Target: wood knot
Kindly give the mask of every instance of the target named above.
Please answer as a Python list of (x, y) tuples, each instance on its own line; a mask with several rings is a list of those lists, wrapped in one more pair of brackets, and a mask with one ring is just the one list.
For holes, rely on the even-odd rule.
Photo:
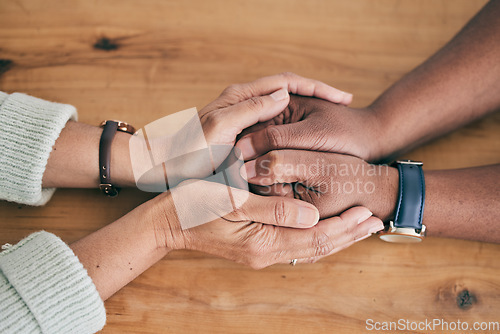
[(474, 294), (465, 289), (465, 290), (460, 291), (457, 295), (456, 300), (457, 306), (461, 309), (469, 309), (477, 300)]
[(14, 64), (12, 60), (8, 59), (0, 59), (0, 75), (6, 72), (12, 68), (13, 64)]
[(93, 46), (96, 49), (104, 50), (105, 51), (109, 51), (116, 50), (120, 47), (118, 43), (109, 38), (105, 37), (102, 37), (95, 42)]

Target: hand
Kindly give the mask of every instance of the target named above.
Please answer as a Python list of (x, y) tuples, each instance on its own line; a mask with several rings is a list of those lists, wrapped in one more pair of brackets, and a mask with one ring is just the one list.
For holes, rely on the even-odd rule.
[(365, 206), (373, 212), (375, 216), (387, 221), (392, 217), (397, 200), (399, 181), (398, 169), (382, 165), (371, 165), (361, 159), (351, 156), (332, 153), (294, 150), (278, 150), (270, 152), (251, 161), (245, 163), (245, 167), (241, 171), (242, 175), (250, 183), (257, 186), (253, 188), (257, 193), (265, 195), (275, 195), (301, 199), (314, 205), (318, 208), (321, 218), (334, 216), (347, 209), (359, 205)]
[(282, 114), (290, 101), (289, 93), (305, 96), (311, 96), (335, 103), (347, 105), (352, 101), (352, 95), (341, 91), (318, 81), (301, 77), (292, 73), (284, 73), (261, 78), (249, 83), (232, 85), (226, 88), (217, 99), (202, 109), (199, 114), (205, 136), (209, 145), (234, 145), (237, 136), (245, 129), (255, 124), (268, 121)]
[[(218, 256), (259, 269), (277, 263), (287, 263), (296, 258), (301, 262), (312, 262), (343, 249), (369, 236), (373, 231), (383, 229), (383, 223), (372, 215), (366, 208), (360, 207), (352, 208), (339, 216), (317, 222), (319, 214), (313, 206), (295, 199), (280, 197), (264, 197), (236, 189), (231, 189), (235, 210), (222, 217), (205, 224), (184, 230), (178, 217), (189, 217), (194, 212), (220, 212), (221, 199), (228, 188), (219, 184), (188, 180), (174, 190), (183, 192), (176, 195), (169, 192), (163, 194), (154, 199), (158, 214), (151, 220), (156, 222), (154, 226), (158, 247), (172, 249), (189, 249), (201, 251)], [(179, 199), (184, 199), (184, 203), (179, 203)]]
[(244, 131), (243, 136), (235, 146), (241, 150), (245, 160), (253, 159), (272, 150), (281, 149), (295, 149), (342, 153), (356, 156), (368, 161), (375, 161), (382, 158), (380, 138), (382, 138), (381, 123), (376, 112), (369, 108), (361, 109), (355, 109), (319, 99), (296, 96), (292, 96), (288, 105), (282, 113), (268, 121), (262, 122)]
[[(341, 91), (315, 80), (303, 78), (290, 72), (277, 75), (261, 78), (249, 83), (232, 85), (226, 88), (217, 99), (199, 111), (198, 116), (185, 121), (180, 129), (169, 129), (175, 130), (174, 134), (165, 135), (165, 127), (158, 124), (149, 127), (147, 135), (148, 145), (145, 144), (145, 136), (135, 136), (131, 138), (131, 155), (136, 181), (141, 177), (141, 189), (155, 189), (160, 192), (166, 189), (163, 163), (167, 162), (168, 185), (172, 186), (186, 179), (193, 178), (202, 178), (212, 173), (214, 168), (218, 167), (230, 153), (239, 134), (245, 129), (257, 123), (265, 122), (272, 119), (283, 112), (290, 100), (289, 92), (309, 96), (313, 96), (337, 103), (351, 103), (352, 95)], [(151, 165), (151, 157), (153, 157), (155, 167)], [(157, 133), (151, 133), (153, 127)], [(180, 158), (173, 163), (173, 158)], [(182, 123), (178, 120), (172, 124)]]

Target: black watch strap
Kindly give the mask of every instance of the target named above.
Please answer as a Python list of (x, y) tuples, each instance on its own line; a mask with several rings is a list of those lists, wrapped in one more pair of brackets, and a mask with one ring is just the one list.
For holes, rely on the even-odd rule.
[(394, 222), (394, 227), (399, 228), (411, 228), (417, 230), (422, 230), (422, 222), (425, 199), (425, 184), (424, 175), (421, 162), (407, 161), (400, 161), (396, 162), (399, 173), (399, 191), (398, 200)]

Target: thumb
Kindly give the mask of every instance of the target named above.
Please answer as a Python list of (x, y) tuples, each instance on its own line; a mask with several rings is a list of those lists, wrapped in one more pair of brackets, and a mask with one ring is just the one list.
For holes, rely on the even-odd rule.
[[(246, 128), (258, 123), (267, 121), (282, 113), (288, 104), (290, 98), (288, 92), (284, 89), (280, 89), (269, 95), (253, 97), (238, 103), (206, 114), (203, 121), (205, 125), (204, 130), (209, 144), (228, 144), (233, 145), (237, 135)], [(220, 135), (225, 133), (227, 135)]]
[(244, 160), (246, 161), (254, 159), (272, 150), (285, 149), (296, 149), (309, 150), (313, 149), (314, 142), (308, 139), (312, 133), (311, 129), (307, 125), (307, 120), (306, 120), (295, 123), (280, 125), (272, 125), (258, 131), (249, 134), (240, 139), (236, 144), (236, 147), (240, 149)]

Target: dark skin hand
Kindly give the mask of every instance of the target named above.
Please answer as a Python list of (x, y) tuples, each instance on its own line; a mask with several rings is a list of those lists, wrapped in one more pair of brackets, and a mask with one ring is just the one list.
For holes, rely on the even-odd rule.
[[(433, 56), (398, 81), (368, 107), (356, 109), (312, 98), (293, 96), (283, 113), (269, 121), (257, 124), (245, 131), (237, 144), (248, 162), (273, 151), (288, 150), (285, 154), (277, 155), (290, 164), (303, 162), (310, 154), (292, 150), (306, 150), (348, 154), (372, 162), (390, 161), (402, 153), (495, 111), (500, 108), (500, 5), (499, 0), (488, 3), (455, 37)], [(500, 169), (498, 165), (457, 170), (425, 172), (427, 191), (424, 219), (429, 235), (495, 242), (500, 242), (500, 232), (497, 221), (500, 214)], [(397, 187), (397, 178), (386, 176), (379, 183), (379, 188), (388, 190), (367, 196), (367, 194), (334, 196), (329, 205), (324, 206), (317, 193), (308, 188), (301, 196), (319, 205), (320, 214), (324, 216), (355, 204), (365, 203), (374, 213), (387, 221), (394, 213), (395, 200), (394, 191)], [(296, 182), (309, 186), (319, 180), (300, 174), (297, 180), (278, 179), (266, 184)], [(348, 158), (335, 155), (324, 160), (340, 161)], [(363, 163), (354, 159), (349, 165), (358, 165)], [(316, 158), (305, 162), (305, 166), (311, 164)], [(272, 186), (275, 191), (284, 186)], [(272, 155), (270, 161), (277, 160)]]
[(387, 161), (428, 141), (443, 135), (490, 113), (500, 108), (500, 11), (500, 0), (490, 2), (445, 46), (425, 62), (399, 80), (368, 107), (359, 109), (350, 108), (312, 98), (292, 98), (289, 107), (281, 114), (269, 121), (258, 124), (246, 130), (237, 145), (242, 151), (245, 160), (250, 160), (276, 149), (292, 149), (317, 150), (349, 154), (371, 162)]

